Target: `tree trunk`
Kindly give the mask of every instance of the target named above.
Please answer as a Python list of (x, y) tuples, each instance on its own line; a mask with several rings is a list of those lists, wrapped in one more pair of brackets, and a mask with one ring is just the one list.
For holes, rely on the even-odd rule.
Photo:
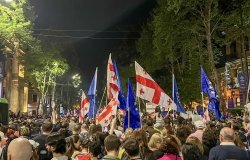
[(223, 106), (222, 108), (223, 110), (224, 105), (224, 100), (222, 96), (221, 87), (218, 73), (215, 66), (214, 56), (213, 49), (212, 39), (211, 24), (211, 8), (212, 2), (211, 5), (207, 6), (207, 13), (205, 18), (204, 16), (204, 25), (206, 33), (207, 47), (209, 61), (210, 65), (210, 70), (211, 68), (213, 78), (215, 83), (215, 87), (217, 91), (220, 98), (220, 106)]

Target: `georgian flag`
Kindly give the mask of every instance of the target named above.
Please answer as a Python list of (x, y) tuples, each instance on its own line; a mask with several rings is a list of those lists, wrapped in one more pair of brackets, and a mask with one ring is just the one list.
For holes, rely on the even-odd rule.
[(97, 118), (97, 122), (103, 127), (105, 127), (109, 125), (113, 117), (114, 119), (115, 115), (116, 117), (117, 107), (119, 103), (116, 99), (112, 99), (104, 109), (99, 115)]
[(149, 101), (150, 102), (156, 105), (158, 105), (164, 107), (168, 107), (171, 109), (175, 110), (177, 109), (176, 105), (173, 101), (160, 87), (142, 67), (135, 61), (136, 78), (137, 86), (136, 92), (136, 96)]
[(107, 91), (108, 99), (110, 100), (114, 98), (117, 100), (118, 99), (119, 89), (118, 85), (117, 76), (116, 77), (114, 66), (111, 58), (111, 54), (110, 53), (107, 67)]
[(90, 105), (89, 100), (86, 96), (83, 90), (82, 92), (82, 96), (81, 105), (79, 118), (79, 122), (82, 123), (85, 116), (89, 111), (89, 109)]

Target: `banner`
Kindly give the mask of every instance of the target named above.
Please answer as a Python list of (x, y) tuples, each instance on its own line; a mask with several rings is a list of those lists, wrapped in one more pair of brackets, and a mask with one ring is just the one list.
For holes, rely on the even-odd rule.
[(238, 80), (240, 91), (240, 103), (241, 105), (245, 105), (246, 101), (246, 97), (248, 85), (247, 82), (247, 77), (246, 73), (241, 72), (241, 73), (238, 74)]

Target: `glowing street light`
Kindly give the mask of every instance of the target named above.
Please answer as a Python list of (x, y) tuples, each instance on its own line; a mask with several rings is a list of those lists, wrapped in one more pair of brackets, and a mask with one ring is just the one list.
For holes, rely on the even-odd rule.
[(79, 74), (75, 74), (77, 75), (72, 76), (72, 80), (74, 80), (72, 82), (74, 87), (77, 88), (82, 82), (81, 83), (81, 78)]

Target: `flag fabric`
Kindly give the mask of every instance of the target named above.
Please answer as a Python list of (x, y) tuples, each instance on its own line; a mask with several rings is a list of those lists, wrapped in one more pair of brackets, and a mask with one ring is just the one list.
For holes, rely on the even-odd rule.
[(186, 113), (186, 112), (183, 106), (180, 101), (179, 96), (178, 90), (177, 83), (175, 79), (174, 74), (173, 75), (173, 97), (172, 97), (177, 107), (177, 112)]
[(112, 119), (112, 118), (116, 116), (117, 108), (117, 107), (119, 103), (116, 99), (112, 99), (104, 109), (99, 115), (97, 118), (97, 122), (103, 127), (105, 127), (109, 125)]
[(204, 113), (203, 118), (203, 122), (207, 122), (210, 121), (210, 118), (208, 109), (206, 109), (206, 111)]
[(117, 78), (117, 82), (119, 90), (118, 98), (119, 104), (118, 108), (125, 111), (126, 109), (126, 102), (122, 88), (121, 82), (117, 66), (115, 61), (113, 62), (115, 73)]
[(205, 72), (203, 68), (201, 66), (201, 90), (202, 92), (207, 94), (209, 96), (209, 100), (208, 109), (213, 111), (216, 118), (218, 120), (220, 119), (221, 115), (219, 108), (219, 97), (216, 90), (215, 89), (212, 85), (212, 84)]
[(80, 109), (79, 120), (80, 123), (84, 123), (83, 122), (84, 117), (88, 114), (90, 105), (89, 100), (86, 96), (83, 90), (82, 92), (82, 96)]
[(208, 98), (213, 98), (218, 99), (219, 97), (216, 90), (215, 89), (212, 84), (207, 75), (202, 67), (201, 68), (201, 90), (202, 92), (207, 94), (210, 97)]
[(117, 80), (117, 76), (116, 76), (114, 67), (111, 57), (111, 53), (109, 56), (107, 68), (107, 92), (108, 98), (109, 100), (114, 99), (112, 98), (118, 99), (119, 89)]
[(136, 96), (149, 101), (156, 105), (159, 105), (163, 107), (168, 107), (174, 110), (178, 109), (177, 108), (176, 105), (173, 101), (160, 87), (142, 67), (136, 62), (135, 63), (136, 77), (137, 87), (136, 92)]
[(215, 118), (218, 120), (220, 120), (220, 119), (222, 115), (219, 109), (219, 100), (214, 98), (210, 98), (209, 100), (208, 109), (213, 111), (214, 113)]
[(139, 128), (141, 127), (140, 116), (139, 112), (135, 104), (135, 98), (131, 82), (129, 80), (128, 83), (127, 95), (126, 104), (127, 108), (126, 115), (124, 121), (124, 131), (129, 127), (134, 129)]
[(88, 92), (88, 96), (90, 97), (90, 105), (88, 114), (88, 118), (90, 119), (95, 117), (97, 111), (96, 102), (96, 93), (97, 77), (97, 72), (98, 70), (97, 67), (93, 78)]

